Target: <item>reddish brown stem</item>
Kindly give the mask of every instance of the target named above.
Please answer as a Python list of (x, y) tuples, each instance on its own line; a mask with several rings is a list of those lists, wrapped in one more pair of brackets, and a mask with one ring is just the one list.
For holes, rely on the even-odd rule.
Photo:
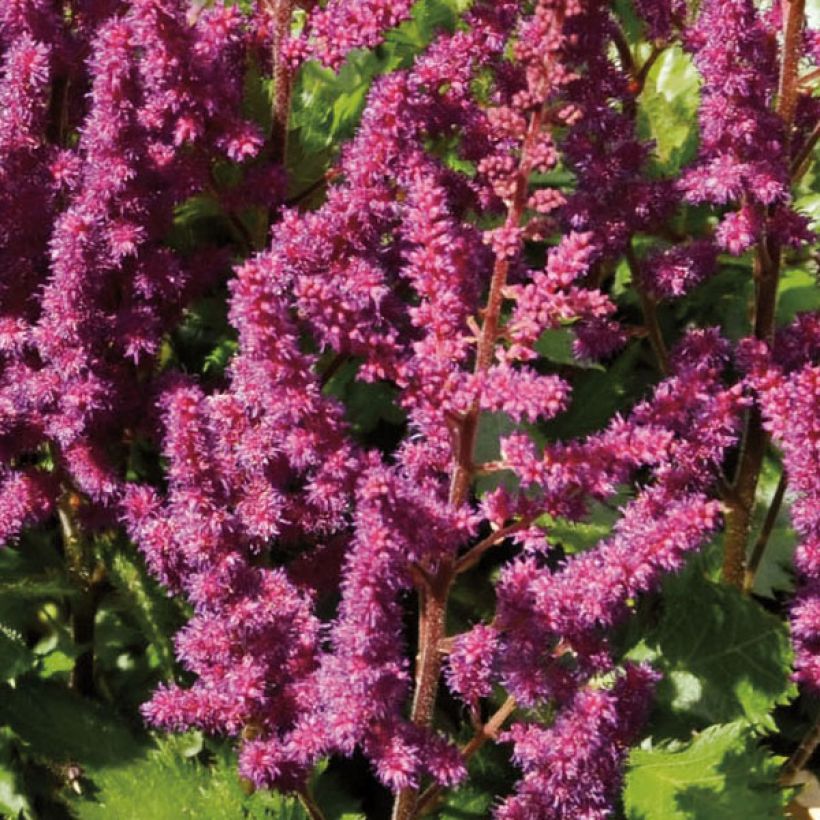
[(618, 54), (622, 69), (633, 79), (637, 80), (638, 69), (631, 50), (623, 30), (613, 18), (611, 28), (612, 36), (612, 40)]
[(320, 376), (320, 385), (323, 390), (324, 388), (347, 360), (347, 355), (338, 352), (322, 372)]
[(785, 125), (787, 140), (789, 139), (796, 112), (799, 82), (798, 67), (802, 51), (802, 31), (805, 15), (805, 0), (786, 0), (787, 9), (784, 30), (783, 55), (779, 80), (777, 109)]
[(649, 56), (643, 64), (638, 72), (636, 79), (638, 84), (638, 93), (642, 91), (649, 73), (657, 60), (665, 50), (665, 46), (655, 44)]
[(306, 787), (296, 792), (303, 807), (308, 814), (311, 820), (325, 820), (325, 815), (318, 804), (310, 793), (309, 789)]
[(795, 751), (781, 769), (780, 783), (785, 786), (792, 785), (795, 777), (808, 763), (820, 743), (820, 720), (816, 720), (804, 737)]
[(70, 685), (77, 693), (91, 697), (95, 691), (95, 663), (94, 644), (96, 615), (104, 582), (104, 569), (100, 566), (95, 567), (90, 545), (77, 524), (75, 511), (78, 495), (68, 489), (62, 495), (58, 503), (58, 515), (68, 573), (77, 587), (77, 592), (72, 601), (71, 616), (72, 639), (75, 645), (83, 648), (75, 659), (70, 678)]
[(267, 0), (267, 7), (272, 19), (272, 54), (274, 89), (274, 95), (272, 112), (271, 157), (274, 162), (284, 164), (287, 152), (288, 125), (292, 86), (292, 71), (282, 53), (282, 46), (289, 34), (291, 17), (294, 4), (293, 0)]
[[(767, 444), (767, 436), (762, 426), (761, 414), (757, 407), (753, 407), (747, 415), (739, 460), (731, 498), (727, 502), (723, 578), (725, 582), (742, 589), (744, 580), (746, 552), (757, 485)], [(758, 244), (755, 261), (755, 301), (754, 336), (772, 345), (775, 329), (775, 312), (781, 261), (781, 250), (778, 243), (771, 237), (765, 235)], [(781, 65), (777, 111), (783, 121), (787, 147), (790, 140), (797, 102), (798, 84), (797, 72), (802, 42), (801, 34), (804, 16), (804, 0), (789, 0), (784, 29), (783, 57)]]
[(820, 137), (820, 122), (818, 122), (801, 147), (795, 154), (790, 167), (790, 177), (793, 184), (799, 181), (808, 169), (813, 151)]

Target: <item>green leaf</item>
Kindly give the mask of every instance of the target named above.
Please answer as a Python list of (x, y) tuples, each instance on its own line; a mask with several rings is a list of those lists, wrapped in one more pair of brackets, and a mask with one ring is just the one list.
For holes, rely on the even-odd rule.
[(387, 382), (365, 382), (356, 380), (356, 375), (359, 365), (356, 361), (350, 360), (343, 363), (325, 385), (325, 392), (340, 399), (345, 406), (347, 419), (355, 432), (361, 436), (373, 431), (382, 420), (391, 425), (402, 425), (406, 419), (405, 413), (396, 403), (397, 390)]
[(175, 210), (173, 226), (167, 238), (168, 243), (176, 250), (182, 253), (190, 253), (206, 245), (213, 245), (215, 241), (220, 240), (226, 243), (231, 241), (231, 230), (222, 207), (215, 198), (207, 194), (197, 194), (179, 204)]
[(270, 818), (274, 820), (310, 820), (297, 799), (270, 792), (246, 793), (237, 774), (235, 757), (223, 747), (216, 748), (213, 761), (206, 766), (191, 755), (184, 737), (159, 740), (158, 746), (139, 758), (120, 764), (87, 772), (94, 788), (72, 800), (72, 808), (80, 820), (107, 820), (111, 818), (128, 818), (132, 820), (177, 820), (181, 818), (206, 818), (210, 820), (234, 820), (238, 818)]
[(589, 513), (583, 521), (570, 521), (566, 519), (543, 516), (537, 523), (545, 528), (550, 542), (561, 546), (569, 554), (580, 552), (593, 548), (602, 540), (609, 537), (616, 522), (620, 516), (618, 507), (627, 502), (627, 493), (622, 492), (608, 504), (593, 503), (590, 507)]
[(35, 662), (35, 657), (17, 632), (0, 623), (0, 680), (5, 681), (13, 679), (31, 669)]
[(604, 370), (579, 371), (572, 379), (572, 391), (568, 410), (540, 427), (548, 439), (563, 439), (587, 434), (599, 429), (607, 423), (615, 413), (626, 408), (640, 392), (648, 376), (639, 372), (638, 364), (641, 354), (640, 343), (632, 343)]
[(636, 630), (645, 632), (644, 637), (629, 654), (634, 659), (649, 660), (665, 675), (658, 687), (656, 728), (675, 736), (693, 725), (702, 727), (715, 723), (729, 723), (739, 719), (745, 719), (762, 727), (773, 728), (771, 713), (775, 706), (787, 702), (796, 692), (790, 678), (792, 657), (787, 627), (782, 620), (771, 615), (754, 600), (733, 589), (702, 578), (694, 561), (688, 571), (666, 583), (661, 619), (655, 628), (636, 626)]
[(129, 612), (135, 619), (156, 653), (160, 668), (166, 678), (173, 678), (175, 668), (173, 646), (171, 637), (180, 626), (179, 611), (173, 602), (162, 592), (148, 575), (139, 559), (122, 550), (108, 554), (106, 563), (108, 567), (110, 576), (117, 588), (117, 592), (127, 606)]
[(719, 272), (698, 288), (686, 299), (675, 303), (674, 310), (680, 324), (696, 321), (699, 326), (718, 325), (729, 339), (737, 340), (751, 333), (750, 311), (753, 303), (754, 283), (751, 265), (731, 257), (725, 256), (719, 258)]
[(794, 209), (807, 215), (811, 221), (810, 228), (816, 232), (820, 226), (820, 193), (814, 192), (798, 198), (794, 204)]
[(297, 195), (321, 177), (333, 160), (335, 146), (352, 136), (359, 122), (370, 87), (378, 75), (411, 65), (414, 58), (431, 42), (438, 30), (454, 28), (459, 14), (470, 4), (464, 0), (422, 0), (414, 5), (411, 19), (387, 34), (384, 44), (374, 50), (354, 50), (336, 74), (313, 61), (304, 64), (295, 79), (289, 123), (291, 128), (288, 158), (291, 195)]
[(14, 758), (12, 747), (13, 743), (13, 735), (7, 730), (0, 730), (0, 816), (6, 816), (10, 818), (24, 818), (28, 820), (35, 816), (22, 784)]
[(30, 804), (24, 793), (21, 792), (16, 773), (0, 762), (0, 816), (15, 818), (21, 817), (26, 818), (33, 817)]
[(634, 45), (640, 38), (642, 33), (642, 26), (640, 17), (636, 13), (633, 4), (628, 0), (616, 0), (613, 4), (613, 10), (619, 21), (629, 43)]
[(238, 342), (232, 338), (225, 338), (220, 341), (206, 357), (203, 368), (204, 373), (211, 374), (222, 375), (230, 361), (238, 349)]
[(66, 576), (62, 558), (54, 547), (51, 538), (35, 531), (25, 535), (19, 548), (7, 548), (0, 550), (0, 622), (21, 630), (20, 618), (31, 607), (45, 601), (70, 597), (77, 594), (77, 589)]
[(315, 767), (311, 780), (310, 788), (313, 796), (323, 813), (326, 820), (366, 820), (365, 815), (361, 813), (361, 802), (351, 795), (341, 775), (334, 771), (327, 771), (327, 761), (323, 761)]
[(655, 747), (634, 749), (630, 755), (624, 793), (625, 814), (631, 820), (766, 820), (782, 816), (789, 792), (778, 788), (777, 781), (781, 760), (770, 756), (758, 745), (752, 731), (742, 723), (711, 726), (688, 743), (674, 742)]
[[(500, 449), (500, 440), (521, 428), (506, 414), (499, 412), (486, 412), (482, 411), (479, 416), (474, 457), (477, 464), (498, 460), (501, 454)], [(510, 471), (504, 471), (478, 476), (475, 482), (476, 493), (480, 496), (500, 486), (504, 486), (511, 491), (515, 491), (519, 486), (518, 478)]]
[(473, 818), (477, 820), (489, 817), (491, 813), (493, 795), (472, 785), (468, 784), (449, 793), (444, 803), (435, 815), (442, 820), (469, 820)]
[(38, 577), (21, 577), (16, 579), (0, 580), (0, 594), (6, 601), (13, 598), (22, 599), (34, 599), (55, 598), (76, 595), (77, 590), (68, 580), (56, 573), (45, 573)]
[(500, 458), (500, 440), (516, 431), (517, 426), (509, 416), (500, 412), (481, 412), (479, 417), (474, 458), (477, 463), (492, 461)]
[(780, 278), (776, 311), (777, 322), (782, 325), (790, 323), (798, 312), (811, 312), (820, 310), (820, 289), (818, 285), (817, 276), (809, 271), (798, 267), (792, 267), (784, 270)]
[(18, 735), (32, 753), (49, 760), (62, 763), (70, 761), (86, 766), (106, 766), (139, 754), (144, 744), (126, 725), (118, 720), (102, 705), (79, 696), (57, 684), (28, 677), (24, 685), (0, 687), (0, 723), (5, 723)]
[(604, 367), (596, 362), (581, 361), (574, 356), (572, 349), (573, 342), (575, 337), (571, 329), (567, 328), (558, 328), (544, 331), (539, 338), (535, 345), (535, 351), (551, 362), (564, 365), (569, 365), (586, 369), (595, 369), (603, 371)]
[(690, 57), (678, 46), (668, 47), (658, 59), (650, 71), (639, 99), (638, 118), (638, 133), (642, 138), (651, 139), (655, 142), (654, 156), (657, 170), (664, 174), (674, 174), (693, 158), (697, 150), (698, 132), (697, 112), (699, 103), (699, 75)]

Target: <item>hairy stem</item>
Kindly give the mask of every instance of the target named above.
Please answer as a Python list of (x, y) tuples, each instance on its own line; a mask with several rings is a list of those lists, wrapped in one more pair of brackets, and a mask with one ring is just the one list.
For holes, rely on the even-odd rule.
[[(744, 584), (746, 551), (757, 485), (768, 439), (763, 427), (759, 408), (753, 407), (747, 414), (741, 450), (732, 493), (727, 503), (725, 546), (722, 576), (725, 582), (742, 590)], [(781, 262), (781, 248), (772, 237), (764, 235), (757, 247), (755, 262), (755, 300), (754, 337), (771, 345), (774, 337), (777, 294)], [(789, 145), (796, 107), (798, 90), (797, 72), (801, 47), (801, 36), (804, 14), (804, 0), (790, 0), (786, 15), (777, 111), (783, 121), (787, 147)]]
[(282, 46), (289, 33), (291, 17), (294, 4), (293, 0), (267, 0), (267, 7), (271, 15), (273, 27), (272, 38), (272, 54), (274, 89), (274, 95), (272, 112), (271, 157), (274, 162), (284, 164), (287, 152), (288, 125), (292, 86), (292, 71), (282, 53)]
[(796, 110), (799, 84), (798, 69), (800, 59), (802, 52), (802, 32), (805, 15), (805, 0), (787, 0), (786, 4), (788, 8), (784, 25), (784, 32), (783, 55), (779, 80), (777, 110), (784, 122), (788, 142), (793, 124)]
[(722, 577), (725, 582), (739, 589), (743, 588), (745, 574), (746, 548), (752, 517), (757, 484), (767, 444), (767, 437), (762, 427), (762, 418), (759, 410), (755, 405), (747, 414), (744, 437), (741, 447), (741, 454), (731, 495), (726, 498), (726, 520)]
[(784, 471), (781, 475), (762, 527), (746, 567), (743, 586), (744, 592), (749, 593), (753, 590), (756, 575), (782, 504), (787, 484), (787, 475)]

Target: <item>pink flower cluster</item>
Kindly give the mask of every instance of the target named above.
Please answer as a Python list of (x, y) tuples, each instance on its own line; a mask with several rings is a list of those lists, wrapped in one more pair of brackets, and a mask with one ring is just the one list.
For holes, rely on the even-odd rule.
[[(3, 65), (0, 87), (0, 257), (4, 275), (0, 289), (0, 406), (3, 412), (0, 433), (5, 493), (17, 493), (16, 503), (0, 510), (0, 531), (5, 539), (50, 514), (60, 491), (80, 490), (93, 504), (84, 508), (99, 523), (116, 521), (116, 500), (123, 494), (122, 465), (128, 454), (128, 441), (150, 430), (153, 398), (152, 373), (162, 340), (179, 319), (183, 308), (227, 272), (229, 259), (219, 248), (200, 248), (194, 255), (173, 252), (166, 242), (174, 223), (176, 207), (193, 195), (213, 190), (212, 170), (218, 161), (248, 163), (259, 153), (265, 134), (242, 114), (243, 74), (261, 19), (247, 18), (232, 4), (216, 4), (190, 21), (185, 0), (135, 0), (124, 7), (114, 2), (79, 2), (71, 15), (58, 14), (49, 4), (30, 1), (5, 4), (0, 22)], [(267, 191), (251, 196), (249, 187), (244, 205), (267, 204), (278, 194)], [(264, 163), (247, 172), (266, 175)]]
[(395, 27), (411, 16), (412, 0), (331, 0), (322, 6), (316, 5), (309, 14), (307, 23), (300, 37), (294, 38), (287, 43), (287, 51), (290, 58), (296, 64), (306, 59), (315, 58), (327, 66), (336, 69), (342, 64), (350, 51), (361, 48), (371, 48), (381, 43), (387, 30)]
[[(779, 57), (776, 36), (784, 15), (783, 5), (775, 4), (767, 18), (750, 0), (710, 0), (704, 4), (696, 24), (687, 31), (687, 42), (703, 79), (699, 160), (680, 180), (679, 187), (687, 202), (740, 206), (725, 213), (714, 234), (717, 247), (738, 256), (765, 236), (775, 237), (780, 243), (796, 245), (811, 240), (806, 218), (789, 208), (789, 153), (785, 148), (788, 137), (783, 118), (774, 110), (772, 102), (777, 92)], [(810, 130), (818, 115), (817, 103), (806, 97), (801, 100), (797, 115), (798, 136)]]
[(792, 521), (799, 538), (795, 564), (802, 577), (802, 584), (792, 610), (792, 628), (796, 651), (796, 679), (815, 693), (820, 692), (820, 480), (820, 348), (820, 321), (817, 315), (805, 314), (778, 334), (773, 351), (768, 345), (747, 343), (743, 349), (750, 384), (757, 394), (766, 428), (781, 450), (790, 493), (793, 497), (791, 508)]

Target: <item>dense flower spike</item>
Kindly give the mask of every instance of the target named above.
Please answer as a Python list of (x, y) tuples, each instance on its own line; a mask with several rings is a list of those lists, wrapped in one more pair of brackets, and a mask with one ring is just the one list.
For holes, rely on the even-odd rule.
[[(634, 5), (650, 43), (634, 51), (614, 12), (600, 0), (452, 3), (459, 22), (423, 47), (386, 33), (416, 15), (411, 2), (331, 0), (297, 10), (284, 0), (246, 4), (176, 0), (80, 0), (65, 7), (37, 0), (13, 0), (0, 13), (0, 544), (53, 516), (89, 535), (123, 525), (154, 577), (191, 607), (175, 651), (190, 683), (163, 683), (142, 710), (150, 724), (173, 731), (195, 728), (236, 739), (241, 775), (254, 787), (301, 792), (320, 759), (364, 755), (379, 782), (396, 795), (394, 820), (409, 820), (467, 777), (468, 758), (489, 739), (511, 746), (521, 779), (495, 813), (505, 820), (610, 816), (630, 744), (639, 737), (657, 675), (616, 655), (608, 633), (713, 534), (739, 496), (723, 471), (747, 457), (738, 444), (760, 418), (784, 457), (800, 544), (796, 562), (804, 580), (792, 612), (799, 680), (820, 693), (820, 565), (817, 317), (803, 316), (775, 335), (776, 282), (786, 251), (810, 240), (806, 220), (791, 207), (791, 187), (811, 148), (814, 105), (785, 67), (813, 49), (814, 36), (781, 36), (782, 3), (763, 13), (749, 0), (705, 0), (693, 20), (681, 0), (639, 0)], [(354, 136), (332, 157), (335, 167), (300, 194), (286, 177), (305, 149), (288, 154), (287, 104), (292, 90), (310, 98), (310, 58), (344, 75), (351, 50), (376, 48), (380, 61)], [(639, 113), (641, 91), (655, 60), (670, 43), (688, 49), (702, 78), (698, 157), (676, 180), (658, 176)], [(720, 253), (754, 254), (758, 297), (751, 338), (682, 320), (674, 338), (660, 313), (718, 271)], [(643, 381), (606, 388), (625, 394), (569, 435), (561, 431), (561, 415), (578, 409), (572, 386), (612, 362), (635, 361)], [(448, 635), (448, 602), (490, 550), (500, 546), (493, 615), (469, 614), (460, 634)], [(619, 505), (617, 523), (592, 547), (568, 556), (553, 538), (559, 523), (583, 523), (597, 504)], [(212, 374), (192, 352), (197, 298), (229, 304)], [(444, 683), (477, 734), (462, 748), (437, 730), (436, 695)], [(679, 207), (712, 208), (702, 235), (680, 235)], [(208, 228), (192, 242), (186, 214), (207, 210)], [(648, 385), (647, 336), (660, 374)], [(373, 395), (385, 417), (364, 424)], [(508, 699), (485, 723), (487, 709), (502, 689)], [(418, 631), (406, 626), (418, 602)]]
[(782, 355), (774, 356), (765, 345), (748, 343), (743, 351), (749, 370), (749, 380), (758, 395), (766, 427), (781, 450), (790, 492), (795, 496), (792, 505), (792, 520), (800, 540), (794, 563), (802, 576), (802, 586), (792, 612), (792, 629), (796, 644), (796, 678), (814, 692), (820, 692), (820, 480), (820, 364), (820, 329), (816, 316), (803, 315), (777, 339)]
[[(122, 438), (140, 427), (152, 389), (140, 390), (164, 336), (193, 296), (204, 291), (227, 262), (219, 253), (184, 258), (163, 244), (173, 226), (175, 207), (194, 194), (211, 189), (212, 164), (221, 159), (246, 160), (259, 152), (262, 131), (242, 117), (242, 69), (250, 44), (249, 22), (231, 5), (217, 4), (189, 24), (182, 0), (145, 0), (121, 9), (115, 3), (85, 3), (60, 20), (38, 3), (12, 3), (3, 21), (4, 60), (0, 130), (0, 206), (0, 257), (4, 265), (0, 312), (10, 337), (2, 352), (3, 448), (7, 458), (28, 458), (39, 449), (51, 446), (66, 480), (101, 505), (110, 504), (123, 487), (116, 462), (122, 458)], [(73, 55), (78, 50), (91, 54), (85, 61)]]
[(410, 16), (412, 0), (332, 0), (322, 6), (317, 5), (310, 14), (302, 38), (290, 41), (287, 45), (292, 60), (297, 61), (312, 57), (335, 69), (340, 66), (350, 51), (359, 48), (369, 48), (377, 45), (383, 40), (386, 30), (393, 28)]
[(514, 743), (513, 758), (526, 774), (513, 797), (507, 799), (494, 814), (500, 820), (524, 820), (537, 817), (565, 820), (582, 817), (592, 819), (609, 817), (627, 750), (638, 735), (645, 719), (657, 675), (646, 667), (628, 666), (611, 690), (589, 689), (579, 691), (550, 728), (544, 728), (535, 724), (515, 724), (504, 738)]
[(701, 140), (699, 162), (681, 178), (680, 187), (686, 201), (741, 206), (725, 215), (715, 234), (719, 247), (738, 256), (768, 233), (785, 244), (798, 244), (807, 240), (806, 219), (789, 210), (789, 154), (786, 148), (790, 136), (782, 118), (771, 104), (778, 89), (778, 58), (775, 36), (777, 22), (775, 14), (774, 29), (749, 0), (711, 0), (703, 4), (696, 23), (687, 31), (687, 46), (692, 50), (703, 79), (702, 102), (699, 115)]

